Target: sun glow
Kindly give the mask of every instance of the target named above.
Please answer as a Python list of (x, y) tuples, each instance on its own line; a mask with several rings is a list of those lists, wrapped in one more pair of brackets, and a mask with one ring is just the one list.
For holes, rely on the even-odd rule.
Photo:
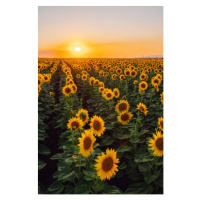
[(77, 47), (73, 49), (77, 52), (80, 52), (81, 50), (81, 48), (79, 47)]

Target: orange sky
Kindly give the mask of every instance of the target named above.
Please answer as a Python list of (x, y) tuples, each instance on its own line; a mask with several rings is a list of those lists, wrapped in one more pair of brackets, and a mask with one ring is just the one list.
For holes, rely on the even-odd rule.
[[(101, 58), (112, 57), (114, 58), (159, 56), (163, 56), (163, 7), (39, 7), (39, 17), (38, 40), (38, 57), (45, 57), (70, 58), (74, 57), (95, 58)], [(81, 47), (81, 51), (77, 53), (74, 49), (77, 47)]]

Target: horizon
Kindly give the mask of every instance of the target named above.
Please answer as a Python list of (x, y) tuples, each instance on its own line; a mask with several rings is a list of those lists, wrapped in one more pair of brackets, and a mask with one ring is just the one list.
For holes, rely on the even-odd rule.
[(128, 58), (163, 57), (163, 6), (126, 6), (122, 7), (108, 6), (97, 6), (99, 7), (91, 6), (60, 6), (53, 7), (43, 6), (38, 6), (38, 57), (47, 58)]

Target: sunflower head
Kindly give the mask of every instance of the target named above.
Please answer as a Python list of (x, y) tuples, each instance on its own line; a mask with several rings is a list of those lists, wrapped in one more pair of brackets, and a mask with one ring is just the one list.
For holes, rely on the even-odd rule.
[(67, 85), (65, 86), (64, 86), (62, 90), (64, 95), (70, 96), (68, 95), (73, 92), (73, 87), (72, 89), (71, 85)]
[(112, 74), (112, 77), (111, 75), (112, 80), (116, 80), (117, 79), (117, 75), (116, 74)]
[(132, 83), (135, 85), (139, 82), (136, 80)]
[(85, 130), (85, 132), (81, 134), (83, 136), (80, 138), (78, 138), (79, 142), (78, 147), (79, 145), (79, 153), (83, 155), (84, 157), (88, 157), (91, 153), (91, 152), (95, 151), (93, 149), (93, 145), (96, 140), (96, 139), (93, 135), (92, 131), (90, 130)]
[(144, 92), (148, 87), (148, 85), (146, 81), (143, 81), (139, 83), (139, 90), (143, 90)]
[(144, 105), (146, 104), (140, 103), (137, 105), (137, 109), (141, 111), (141, 112), (145, 114), (146, 117), (148, 111), (146, 106)]
[(97, 171), (97, 176), (99, 176), (101, 180), (105, 180), (106, 179), (110, 180), (114, 173), (115, 175), (117, 171), (118, 171), (117, 166), (118, 168), (117, 163), (119, 163), (119, 159), (117, 159), (117, 152), (113, 149), (107, 149), (105, 155), (102, 151), (102, 155), (98, 156), (96, 160), (95, 160), (96, 162), (95, 167)]
[(84, 109), (80, 109), (76, 115), (76, 116), (82, 120), (84, 125), (85, 124), (86, 124), (89, 118), (89, 116), (88, 111)]
[(83, 125), (83, 121), (80, 119), (75, 117), (73, 118), (72, 118), (69, 120), (67, 125), (68, 129), (75, 130), (75, 131), (79, 129), (82, 129)]
[(115, 98), (119, 98), (120, 94), (120, 92), (118, 88), (114, 88), (113, 90), (114, 96)]
[(103, 134), (105, 130), (104, 123), (103, 119), (100, 117), (95, 115), (91, 120), (90, 125), (91, 129), (95, 136), (99, 136), (99, 137)]
[(129, 110), (130, 106), (128, 102), (129, 101), (124, 100), (120, 100), (120, 102), (118, 102), (115, 108), (116, 112), (119, 114), (122, 112), (127, 112)]
[(120, 75), (119, 79), (120, 77), (120, 80), (124, 80), (125, 78), (125, 76), (124, 75)]
[(114, 95), (113, 91), (111, 89), (107, 89), (106, 93), (104, 95), (105, 99), (108, 100), (109, 100), (113, 99)]
[(124, 112), (120, 113), (118, 117), (118, 121), (124, 125), (126, 125), (130, 122), (132, 117), (133, 117), (133, 113), (132, 115), (130, 112)]
[(149, 145), (148, 145), (153, 152), (154, 155), (157, 156), (162, 157), (163, 155), (163, 133), (162, 135), (160, 131), (157, 131), (156, 134), (153, 134), (153, 139), (150, 139), (149, 141)]
[(134, 78), (135, 76), (136, 78), (137, 72), (136, 70), (132, 70), (130, 73), (130, 76)]
[(158, 117), (158, 122), (159, 128), (162, 132), (164, 128), (163, 127), (163, 123), (164, 121), (162, 117), (160, 117), (159, 119)]

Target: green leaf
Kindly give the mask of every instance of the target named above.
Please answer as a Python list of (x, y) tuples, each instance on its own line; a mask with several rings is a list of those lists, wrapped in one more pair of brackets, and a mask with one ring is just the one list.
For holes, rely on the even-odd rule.
[(82, 185), (77, 185), (75, 189), (75, 192), (73, 193), (78, 194), (88, 194), (88, 188), (87, 184), (80, 184)]
[(118, 168), (118, 169), (122, 169), (121, 170), (126, 168), (127, 166), (125, 162), (123, 162)]
[(51, 160), (54, 160), (63, 158), (63, 153), (58, 153), (54, 155), (51, 157)]
[(93, 177), (91, 176), (87, 175), (83, 177), (84, 179), (88, 181), (93, 180)]
[(138, 168), (141, 172), (145, 172), (150, 170), (152, 166), (153, 165), (151, 165), (147, 163), (140, 163), (139, 165), (138, 163)]
[(49, 148), (42, 144), (38, 144), (38, 152), (39, 154), (48, 155), (51, 153), (49, 149)]
[(64, 181), (69, 181), (73, 182), (74, 178), (75, 180), (76, 175), (75, 171), (72, 171), (72, 172), (60, 178), (59, 180), (62, 179)]
[(39, 170), (45, 167), (47, 163), (46, 163), (39, 159), (38, 162), (38, 170)]
[(58, 194), (62, 192), (64, 188), (64, 187), (61, 181), (57, 181), (53, 183), (49, 186), (48, 191), (51, 193)]
[(117, 152), (123, 152), (128, 151), (132, 148), (129, 146), (121, 146), (117, 148)]
[(120, 189), (115, 186), (112, 186), (110, 185), (106, 187), (105, 192), (107, 194), (123, 194), (123, 193)]

